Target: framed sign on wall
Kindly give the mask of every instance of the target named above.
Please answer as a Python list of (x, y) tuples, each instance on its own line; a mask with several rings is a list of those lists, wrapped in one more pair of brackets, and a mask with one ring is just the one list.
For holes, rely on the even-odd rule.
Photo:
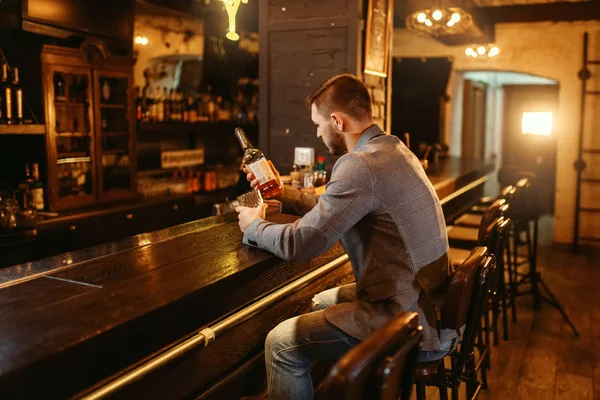
[(387, 77), (389, 60), (390, 40), (393, 13), (392, 0), (369, 0), (368, 4), (366, 29), (365, 52), (365, 63), (364, 72), (370, 74), (383, 77)]

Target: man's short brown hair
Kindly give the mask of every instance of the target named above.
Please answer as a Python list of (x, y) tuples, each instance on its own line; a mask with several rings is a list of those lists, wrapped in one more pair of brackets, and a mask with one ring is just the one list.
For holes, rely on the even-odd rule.
[(310, 108), (314, 103), (321, 114), (329, 116), (333, 111), (341, 111), (358, 121), (363, 121), (372, 118), (371, 98), (367, 88), (358, 78), (350, 74), (341, 74), (330, 78), (315, 88), (308, 96), (305, 101), (306, 105)]

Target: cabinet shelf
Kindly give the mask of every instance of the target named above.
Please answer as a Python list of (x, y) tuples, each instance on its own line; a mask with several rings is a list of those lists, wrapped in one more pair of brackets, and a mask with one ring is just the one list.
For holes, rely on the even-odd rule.
[(130, 151), (127, 149), (104, 149), (102, 150), (103, 154), (118, 154), (127, 153)]
[(42, 135), (46, 133), (45, 125), (39, 124), (14, 124), (8, 125), (0, 124), (0, 135)]
[(127, 108), (127, 105), (121, 104), (100, 104), (101, 109), (102, 108), (115, 109), (123, 109)]
[(63, 132), (59, 133), (56, 133), (56, 136), (59, 137), (89, 137), (90, 135), (90, 133), (78, 132)]
[(57, 152), (57, 158), (61, 159), (62, 158), (76, 158), (89, 157), (89, 153), (85, 152)]
[(55, 101), (54, 103), (55, 107), (68, 107), (83, 108), (85, 104), (86, 103), (72, 102), (57, 102)]
[(107, 136), (128, 136), (129, 134), (129, 132), (102, 132), (102, 135)]

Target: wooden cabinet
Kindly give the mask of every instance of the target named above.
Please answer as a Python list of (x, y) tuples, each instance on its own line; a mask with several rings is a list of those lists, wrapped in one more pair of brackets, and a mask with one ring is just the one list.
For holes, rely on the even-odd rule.
[(99, 40), (89, 39), (77, 49), (46, 45), (42, 51), (42, 71), (45, 96), (48, 168), (49, 207), (52, 211), (69, 209), (136, 196), (135, 173), (135, 115), (133, 83), (133, 60), (129, 57), (112, 56)]

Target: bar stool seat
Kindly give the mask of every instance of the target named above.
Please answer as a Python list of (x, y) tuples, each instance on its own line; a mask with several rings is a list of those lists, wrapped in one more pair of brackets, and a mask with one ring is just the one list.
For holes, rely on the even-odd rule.
[(464, 249), (451, 247), (449, 250), (450, 259), (453, 266), (457, 266), (462, 264), (467, 258), (470, 254), (471, 250)]
[(474, 227), (479, 227), (481, 224), (483, 217), (483, 213), (481, 214), (466, 213), (457, 218), (454, 223), (456, 225)]
[(447, 227), (447, 233), (449, 241), (462, 241), (477, 242), (479, 237), (479, 228), (475, 227), (461, 226), (452, 225)]

